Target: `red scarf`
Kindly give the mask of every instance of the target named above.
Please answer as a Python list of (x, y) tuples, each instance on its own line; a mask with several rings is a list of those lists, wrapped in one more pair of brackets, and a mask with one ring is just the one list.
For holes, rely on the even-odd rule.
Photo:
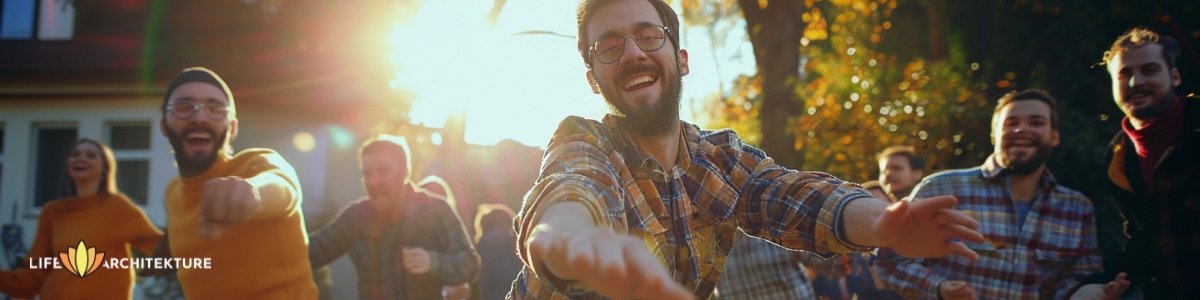
[(1157, 164), (1164, 153), (1174, 142), (1183, 124), (1185, 107), (1183, 98), (1175, 96), (1170, 107), (1162, 117), (1145, 122), (1146, 126), (1140, 129), (1134, 129), (1127, 115), (1122, 122), (1122, 129), (1132, 140), (1137, 154), (1143, 182), (1149, 191), (1153, 191), (1153, 175)]

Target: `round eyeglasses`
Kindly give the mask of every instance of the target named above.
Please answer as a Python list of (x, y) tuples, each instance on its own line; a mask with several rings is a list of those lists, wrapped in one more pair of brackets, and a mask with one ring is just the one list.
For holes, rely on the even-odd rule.
[(590, 50), (592, 57), (604, 64), (610, 64), (616, 61), (622, 57), (625, 47), (625, 40), (632, 37), (636, 45), (643, 51), (648, 52), (655, 51), (661, 48), (665, 43), (666, 38), (669, 34), (669, 29), (663, 26), (657, 25), (652, 25), (640, 29), (632, 34), (618, 37), (614, 36), (606, 37), (594, 42)]

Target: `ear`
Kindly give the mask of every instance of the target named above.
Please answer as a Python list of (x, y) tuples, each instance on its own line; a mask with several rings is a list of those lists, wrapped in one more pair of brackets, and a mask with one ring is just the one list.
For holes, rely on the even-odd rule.
[(588, 70), (587, 72), (586, 70), (586, 75), (589, 85), (591, 89), (594, 94), (600, 94), (601, 92), (599, 86), (599, 84), (596, 78), (593, 70)]
[(1172, 87), (1177, 87), (1182, 84), (1181, 83), (1181, 76), (1178, 68), (1172, 68), (1172, 69), (1170, 74), (1172, 82)]
[(236, 118), (231, 118), (230, 121), (229, 128), (230, 126), (229, 141), (232, 141), (236, 139), (238, 134), (238, 119)]
[(166, 115), (164, 114), (159, 124), (160, 129), (160, 133), (165, 137), (169, 136), (169, 132), (168, 128), (166, 124)]
[(680, 76), (684, 76), (689, 74), (690, 70), (688, 66), (688, 53), (686, 49), (681, 48), (678, 52), (678, 59)]
[(1051, 146), (1053, 147), (1057, 147), (1060, 143), (1060, 135), (1058, 130), (1056, 129), (1052, 129), (1051, 132)]

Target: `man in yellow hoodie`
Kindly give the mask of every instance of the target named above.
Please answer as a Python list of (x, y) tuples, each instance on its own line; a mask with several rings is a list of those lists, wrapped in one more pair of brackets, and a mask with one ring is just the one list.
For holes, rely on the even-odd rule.
[(172, 256), (211, 258), (211, 269), (180, 269), (177, 276), (187, 299), (315, 299), (317, 294), (307, 256), (307, 239), (301, 206), (302, 196), (298, 178), (292, 167), (275, 150), (258, 148), (246, 149), (234, 155), (230, 143), (238, 134), (238, 122), (234, 97), (222, 79), (212, 71), (198, 66), (182, 70), (168, 85), (162, 108), (163, 116), (160, 128), (172, 145), (180, 176), (172, 180), (166, 189), (165, 204), (168, 220), (166, 243)]

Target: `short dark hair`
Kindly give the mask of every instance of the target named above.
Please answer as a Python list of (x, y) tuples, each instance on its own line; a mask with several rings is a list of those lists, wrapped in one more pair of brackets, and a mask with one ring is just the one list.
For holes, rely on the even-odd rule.
[(474, 222), (475, 234), (474, 240), (477, 244), (485, 232), (494, 229), (500, 229), (513, 230), (513, 220), (515, 217), (515, 212), (505, 204), (501, 204), (485, 203), (478, 206)]
[(1100, 64), (1106, 64), (1121, 53), (1125, 51), (1140, 48), (1147, 45), (1154, 44), (1160, 45), (1162, 49), (1162, 55), (1167, 65), (1168, 70), (1176, 68), (1176, 60), (1181, 51), (1178, 42), (1170, 36), (1166, 35), (1161, 35), (1153, 31), (1143, 27), (1134, 27), (1129, 30), (1117, 38), (1103, 56)]
[(363, 158), (367, 153), (372, 153), (377, 151), (381, 151), (386, 154), (396, 156), (405, 164), (406, 172), (405, 184), (410, 183), (412, 175), (412, 153), (408, 144), (404, 137), (388, 134), (379, 134), (363, 142), (358, 151), (358, 161), (361, 166)]
[(1050, 115), (1051, 127), (1058, 130), (1058, 118), (1056, 100), (1046, 91), (1038, 89), (1028, 89), (1021, 91), (1011, 91), (1000, 98), (994, 110), (992, 117), (992, 125), (995, 126), (997, 121), (995, 117), (1004, 106), (1017, 101), (1039, 101), (1045, 103), (1050, 109)]
[[(586, 66), (591, 70), (592, 64), (589, 50), (592, 44), (588, 41), (586, 25), (595, 11), (613, 0), (582, 0), (577, 9), (577, 22), (578, 27), (577, 40), (577, 46), (580, 53)], [(654, 7), (658, 15), (663, 22), (668, 31), (669, 38), (676, 52), (680, 49), (679, 40), (679, 19), (676, 13), (671, 6), (662, 0), (646, 0)]]
[(924, 169), (924, 159), (916, 154), (915, 148), (911, 146), (897, 145), (899, 146), (891, 146), (885, 149), (876, 155), (876, 160), (881, 161), (886, 158), (896, 155), (907, 157), (911, 169)]

